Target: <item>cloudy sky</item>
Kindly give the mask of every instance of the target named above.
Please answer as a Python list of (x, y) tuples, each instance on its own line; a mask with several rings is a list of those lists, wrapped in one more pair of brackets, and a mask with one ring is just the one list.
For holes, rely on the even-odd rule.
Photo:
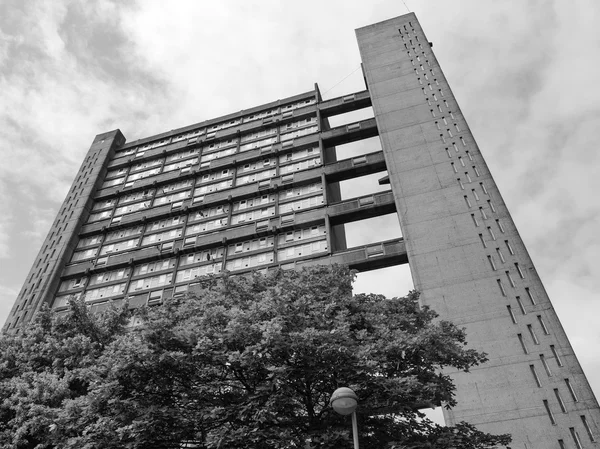
[[(132, 1), (3, 0), (0, 4), (0, 322), (4, 322), (55, 215), (95, 134), (119, 128), (129, 141), (310, 90), (317, 81), (325, 99), (364, 89), (354, 29), (408, 12), (402, 1), (306, 0), (301, 2), (265, 1)], [(597, 135), (600, 124), (600, 31), (600, 3), (596, 0), (546, 1), (438, 0), (404, 2), (417, 15), (492, 172), (597, 396), (600, 392), (600, 294), (600, 243), (594, 232), (600, 231), (600, 176)], [(390, 296), (404, 294), (412, 285), (407, 267), (387, 269), (359, 276), (359, 290), (380, 292)], [(400, 235), (394, 220), (383, 219), (379, 222), (350, 228), (351, 245)], [(346, 196), (356, 189), (347, 185)]]

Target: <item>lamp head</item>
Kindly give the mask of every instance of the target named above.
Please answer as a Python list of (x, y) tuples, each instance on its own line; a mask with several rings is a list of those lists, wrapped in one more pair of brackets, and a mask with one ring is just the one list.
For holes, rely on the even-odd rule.
[(336, 412), (342, 415), (348, 415), (352, 413), (356, 410), (358, 403), (358, 398), (352, 389), (345, 387), (341, 387), (336, 389), (332, 395), (330, 400), (330, 404)]

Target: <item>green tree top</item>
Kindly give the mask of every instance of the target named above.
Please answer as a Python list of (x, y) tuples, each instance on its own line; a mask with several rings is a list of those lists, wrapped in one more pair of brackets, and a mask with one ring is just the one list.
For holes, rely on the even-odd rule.
[(351, 295), (352, 271), (340, 266), (207, 279), (199, 289), (183, 297), (167, 300), (163, 306), (136, 311), (142, 326), (127, 328), (129, 311), (113, 309), (100, 316), (89, 314), (85, 305), (74, 300), (66, 317), (55, 317), (47, 310), (39, 315), (34, 325), (19, 336), (2, 335), (0, 342), (0, 446), (10, 448), (168, 448), (185, 447), (214, 448), (305, 448), (308, 440), (313, 448), (352, 447), (349, 418), (337, 415), (328, 404), (332, 391), (341, 386), (351, 386), (360, 398), (358, 412), (360, 440), (364, 448), (490, 448), (509, 443), (509, 437), (487, 435), (464, 423), (452, 428), (435, 425), (416, 410), (430, 404), (455, 405), (453, 382), (439, 371), (445, 366), (467, 371), (486, 360), (485, 355), (465, 347), (465, 332), (448, 322), (436, 320), (435, 312), (419, 305), (415, 291), (404, 298), (387, 299), (380, 295)]

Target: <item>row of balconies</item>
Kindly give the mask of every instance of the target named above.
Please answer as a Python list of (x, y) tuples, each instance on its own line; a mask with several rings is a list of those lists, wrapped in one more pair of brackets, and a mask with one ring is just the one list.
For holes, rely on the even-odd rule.
[[(332, 146), (372, 137), (378, 134), (375, 119), (368, 119), (359, 122), (335, 128), (320, 133), (304, 136), (268, 147), (248, 151), (234, 154), (202, 164), (198, 164), (180, 169), (138, 180), (129, 188), (120, 185), (100, 190), (96, 195), (96, 199), (105, 199), (117, 195), (122, 192), (129, 192), (171, 182), (175, 180), (190, 177), (194, 177), (199, 174), (206, 173), (225, 167), (247, 163), (264, 158), (268, 154), (274, 154), (296, 150), (315, 145), (322, 139), (325, 145)], [(176, 149), (181, 149), (181, 143), (175, 143)], [(167, 150), (158, 149), (160, 153)], [(116, 168), (110, 165), (109, 168)]]
[(263, 180), (258, 182), (206, 194), (202, 200), (191, 198), (184, 201), (180, 207), (173, 208), (173, 204), (166, 204), (125, 215), (121, 219), (117, 224), (113, 223), (108, 219), (84, 225), (80, 232), (80, 236), (90, 235), (104, 230), (134, 225), (149, 220), (156, 220), (173, 215), (179, 215), (183, 211), (190, 212), (223, 203), (249, 198), (261, 194), (265, 194), (294, 186), (320, 181), (324, 175), (327, 181), (332, 180), (333, 182), (354, 177), (358, 175), (380, 171), (385, 169), (385, 162), (383, 152), (377, 152), (343, 160), (331, 164), (281, 176), (276, 178)]
[[(339, 264), (346, 264), (352, 269), (356, 269), (360, 271), (367, 271), (400, 264), (408, 263), (404, 240), (401, 238), (357, 247), (322, 256), (310, 256), (286, 263), (261, 266), (259, 269), (274, 269), (280, 267), (286, 269), (297, 269), (305, 266)], [(146, 292), (128, 297), (129, 305), (132, 309), (147, 304), (151, 305), (160, 303), (164, 299), (172, 296), (176, 286), (171, 285), (161, 289), (161, 293), (157, 296), (155, 291), (151, 292)], [(90, 304), (93, 311), (99, 311), (111, 305), (119, 305), (123, 303), (124, 298), (111, 299), (101, 299)], [(243, 274), (253, 269), (237, 271), (236, 274)], [(198, 281), (191, 281), (187, 283), (192, 287)], [(154, 293), (154, 300), (150, 299)]]
[(395, 210), (394, 198), (391, 191), (387, 191), (340, 202), (306, 211), (291, 213), (254, 222), (246, 225), (224, 228), (216, 232), (196, 236), (194, 242), (186, 244), (186, 238), (175, 240), (173, 246), (166, 251), (162, 251), (159, 245), (121, 254), (109, 255), (105, 257), (105, 263), (98, 265), (96, 260), (76, 264), (65, 267), (63, 278), (77, 277), (87, 272), (103, 271), (145, 261), (162, 258), (169, 257), (182, 251), (194, 251), (215, 246), (224, 245), (245, 240), (252, 237), (261, 237), (291, 229), (296, 229), (308, 226), (312, 224), (322, 222), (326, 215), (331, 223), (342, 223), (352, 221), (358, 217), (365, 218), (389, 213)]

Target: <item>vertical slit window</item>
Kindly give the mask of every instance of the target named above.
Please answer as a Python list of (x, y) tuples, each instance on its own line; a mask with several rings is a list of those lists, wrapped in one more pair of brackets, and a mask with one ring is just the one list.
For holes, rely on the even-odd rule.
[(497, 279), (497, 283), (502, 295), (502, 296), (506, 296), (506, 292), (502, 283), (500, 279)]
[(570, 427), (569, 429), (572, 437), (574, 441), (575, 445), (577, 449), (583, 449), (583, 447), (582, 445), (578, 434), (574, 427)]
[[(455, 162), (451, 162), (451, 165), (454, 172), (457, 173), (457, 169), (454, 163)], [(441, 136), (442, 138), (444, 137), (442, 136)]]
[(555, 346), (556, 345), (550, 345), (551, 350), (554, 357), (558, 366), (561, 367), (563, 366), (563, 363), (561, 359)]
[(451, 158), (452, 157), (448, 147), (446, 147), (445, 150), (448, 156), (449, 157)]
[(464, 188), (464, 184), (463, 184), (461, 179), (459, 178), (457, 178), (457, 180), (460, 186), (461, 190), (464, 190), (465, 186)]
[(524, 279), (525, 277), (523, 272), (521, 268), (518, 263), (514, 263), (516, 269), (521, 279)]
[(534, 364), (530, 365), (530, 369), (533, 377), (536, 383), (537, 387), (541, 388), (542, 387), (541, 382), (537, 374)]
[(464, 198), (468, 208), (472, 207), (471, 206), (471, 204), (467, 196), (465, 194)]
[(496, 270), (496, 266), (493, 260), (492, 256), (488, 255), (487, 257), (490, 265), (492, 269), (493, 270), (495, 271)]
[(458, 147), (454, 141), (452, 144), (455, 151), (458, 153), (459, 151)]
[[(442, 113), (442, 109), (440, 105), (438, 103), (437, 107), (439, 112)], [(437, 99), (434, 94), (435, 101), (436, 100), (437, 102)]]
[(488, 218), (483, 208), (484, 207), (479, 207), (480, 213), (482, 217), (484, 220)]
[(508, 240), (505, 240), (505, 244), (510, 254), (513, 255), (515, 254), (513, 249)]
[(556, 399), (559, 404), (560, 408), (563, 413), (567, 413), (567, 412), (566, 408), (559, 391), (556, 387), (554, 390), (554, 391)]
[(496, 211), (496, 210), (492, 202), (490, 201), (492, 200), (487, 200), (489, 206), (491, 210), (491, 211), (495, 213)]
[(478, 178), (480, 175), (480, 174), (476, 166), (472, 166), (473, 170), (475, 173)]
[(470, 161), (473, 161), (473, 157), (471, 153), (468, 150), (464, 153), (466, 153)]
[(472, 181), (470, 176), (468, 172), (465, 172), (465, 176), (468, 182), (471, 183)]
[(533, 341), (535, 345), (539, 345), (539, 341), (531, 324), (529, 324), (528, 323), (527, 328)]
[(496, 219), (496, 224), (497, 222), (498, 227), (503, 234), (505, 231), (505, 230), (502, 224), (499, 219)]
[(525, 314), (527, 313), (523, 303), (522, 302), (520, 296), (516, 296), (516, 300), (523, 315), (527, 315)]
[(485, 241), (483, 237), (483, 234), (479, 234), (479, 237), (482, 244), (485, 249), (487, 246)]
[(532, 304), (532, 305), (536, 305), (536, 302), (534, 297), (529, 287), (526, 287), (525, 290)]
[(512, 322), (514, 323), (512, 324), (517, 324), (517, 321), (512, 309), (510, 305), (507, 305), (507, 309)]
[(488, 195), (488, 193), (484, 183), (482, 182), (479, 183), (481, 187), (483, 192), (484, 192), (484, 194)]
[[(433, 109), (430, 110), (430, 111), (432, 115), (432, 117), (435, 117), (435, 113)], [(429, 99), (428, 100), (429, 102)]]
[(560, 439), (558, 440), (559, 448), (560, 449), (567, 449), (565, 445), (564, 440)]
[(463, 146), (466, 146), (466, 143), (463, 137), (461, 135), (460, 140)]
[(459, 161), (464, 168), (465, 166), (465, 164), (461, 156), (458, 157)]
[(506, 276), (511, 286), (511, 287), (516, 288), (516, 286), (513, 279), (512, 278), (509, 271), (505, 271)]
[(537, 315), (537, 318), (540, 325), (545, 335), (549, 335), (549, 332), (543, 319), (541, 315)]
[(539, 354), (540, 360), (546, 372), (549, 377), (553, 375), (552, 374), (544, 354)]
[(550, 419), (552, 425), (556, 425), (556, 422), (554, 417), (549, 406), (549, 404), (547, 400), (543, 400), (543, 403), (547, 413)]
[(495, 241), (496, 240), (495, 233), (494, 235), (492, 228), (488, 226), (487, 228), (491, 238)]
[(588, 435), (591, 441), (594, 442), (596, 441), (595, 438), (594, 434), (593, 434), (585, 415), (581, 415), (580, 417)]
[(565, 378), (564, 380), (568, 390), (574, 402), (578, 402), (578, 398), (570, 381), (568, 378)]
[(479, 197), (475, 189), (472, 189), (472, 193), (476, 201), (479, 201)]
[(474, 223), (474, 224), (476, 227), (480, 225), (479, 224), (474, 214), (471, 214), (472, 219)]
[(527, 354), (529, 353), (524, 341), (522, 334), (517, 334), (519, 341), (523, 350), (525, 354)]
[(502, 263), (505, 263), (505, 260), (503, 255), (500, 249), (501, 248), (496, 248), (496, 252), (498, 256)]

